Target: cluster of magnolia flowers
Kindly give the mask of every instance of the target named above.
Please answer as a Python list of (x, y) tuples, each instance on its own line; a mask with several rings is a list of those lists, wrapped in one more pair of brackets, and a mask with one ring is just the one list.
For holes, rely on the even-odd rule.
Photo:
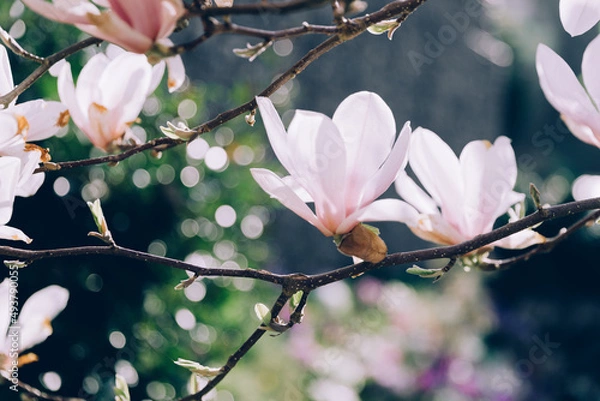
[[(51, 73), (57, 77), (60, 102), (39, 100), (18, 104), (14, 101), (0, 112), (0, 239), (32, 241), (22, 230), (5, 225), (10, 221), (16, 196), (32, 196), (40, 187), (44, 179), (44, 173), (33, 173), (39, 164), (50, 160), (49, 151), (29, 142), (46, 139), (56, 134), (60, 128), (68, 124), (69, 117), (97, 148), (109, 152), (138, 143), (130, 128), (137, 119), (147, 98), (158, 87), (166, 68), (168, 72), (167, 86), (170, 92), (177, 90), (185, 81), (185, 70), (180, 55), (170, 56), (162, 60), (156, 57), (172, 44), (167, 38), (173, 31), (178, 20), (186, 11), (181, 0), (105, 1), (96, 0), (94, 4), (88, 1), (69, 2), (57, 1), (52, 3), (42, 0), (27, 0), (23, 2), (37, 12), (56, 21), (74, 24), (83, 31), (121, 46), (112, 45), (89, 59), (81, 71), (75, 85), (69, 63), (64, 61), (52, 67)], [(15, 88), (6, 48), (0, 45), (0, 95), (5, 95)]]

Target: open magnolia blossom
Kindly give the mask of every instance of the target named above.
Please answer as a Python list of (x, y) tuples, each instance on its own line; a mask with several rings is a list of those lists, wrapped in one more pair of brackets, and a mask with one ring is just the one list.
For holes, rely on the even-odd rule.
[(565, 30), (572, 36), (580, 35), (586, 32), (599, 22), (600, 18), (600, 2), (597, 0), (560, 0), (560, 18)]
[[(326, 236), (340, 236), (350, 233), (360, 222), (386, 220), (385, 200), (374, 201), (389, 187), (406, 163), (407, 148), (411, 129), (407, 121), (397, 139), (393, 114), (384, 101), (376, 94), (369, 92), (358, 92), (345, 99), (339, 106), (331, 118), (317, 112), (298, 110), (286, 131), (280, 118), (270, 100), (262, 97), (256, 99), (274, 153), (290, 175), (282, 178), (270, 170), (257, 168), (251, 170), (252, 175), (262, 189), (295, 213), (316, 227)], [(307, 202), (314, 202), (315, 212), (307, 206)]]
[[(509, 212), (513, 221), (518, 217), (511, 207), (523, 201), (526, 195), (512, 191), (517, 179), (517, 167), (514, 152), (507, 137), (498, 137), (493, 145), (485, 140), (473, 141), (467, 144), (458, 158), (447, 144), (433, 132), (419, 127), (413, 132), (408, 155), (410, 167), (429, 195), (414, 182), (405, 172), (401, 172), (395, 183), (396, 189), (403, 199), (414, 206), (413, 212), (404, 221), (416, 235), (426, 240), (443, 245), (454, 245), (491, 231), (497, 218)], [(521, 249), (545, 241), (544, 237), (532, 230), (525, 230), (494, 243), (495, 246), (514, 249)]]
[(600, 63), (600, 35), (587, 46), (583, 56), (582, 67), (582, 75), (585, 88), (581, 84), (572, 70), (565, 61), (552, 50), (543, 44), (538, 45), (536, 57), (536, 65), (541, 87), (547, 99), (561, 114), (562, 119), (576, 137), (584, 142), (600, 148), (600, 112), (597, 107), (600, 103), (600, 75), (597, 70)]
[[(0, 285), (0, 369), (7, 371), (13, 366), (20, 366), (26, 363), (36, 361), (38, 357), (33, 354), (22, 355), (21, 353), (46, 340), (53, 333), (50, 323), (66, 306), (69, 296), (69, 290), (56, 285), (49, 286), (35, 293), (23, 304), (16, 322), (10, 318), (14, 315), (9, 310), (11, 281), (7, 277)], [(13, 359), (16, 353), (20, 354), (18, 360)], [(13, 346), (16, 341), (19, 347)]]
[(111, 59), (103, 53), (98, 53), (87, 62), (81, 71), (75, 87), (69, 63), (64, 63), (58, 75), (58, 90), (61, 100), (67, 107), (75, 124), (81, 129), (95, 146), (106, 151), (111, 151), (119, 146), (134, 143), (135, 139), (129, 128), (136, 120), (150, 91), (153, 80), (153, 71), (145, 55), (124, 52)]
[[(59, 129), (67, 124), (69, 119), (69, 114), (64, 105), (55, 101), (45, 101), (40, 99), (17, 104), (15, 99), (8, 106), (0, 111), (2, 118), (2, 127), (0, 127), (0, 156), (10, 156), (18, 158), (21, 164), (19, 180), (16, 189), (16, 196), (32, 196), (43, 183), (44, 177), (43, 173), (33, 175), (33, 171), (38, 167), (39, 163), (49, 161), (50, 157), (48, 151), (28, 142), (43, 140), (55, 135)], [(14, 87), (12, 73), (7, 52), (4, 46), (0, 46), (0, 95), (4, 95), (10, 92)]]
[[(62, 23), (73, 24), (83, 31), (91, 35), (116, 44), (130, 51), (137, 53), (145, 53), (155, 46), (169, 46), (164, 41), (174, 30), (179, 19), (184, 15), (186, 11), (182, 0), (96, 0), (92, 1), (86, 0), (65, 1), (61, 0), (22, 0), (26, 5), (34, 11), (45, 17)], [(98, 5), (104, 8), (99, 10)]]

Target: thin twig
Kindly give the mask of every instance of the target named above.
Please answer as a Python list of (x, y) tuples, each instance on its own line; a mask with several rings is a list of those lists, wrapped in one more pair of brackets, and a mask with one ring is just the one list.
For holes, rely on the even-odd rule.
[(43, 63), (44, 58), (31, 53), (27, 51), (21, 46), (19, 44), (11, 35), (0, 26), (0, 39), (4, 44), (8, 48), (15, 54), (26, 59), (28, 59), (38, 63)]
[(4, 257), (16, 258), (28, 264), (44, 259), (58, 258), (91, 255), (96, 255), (117, 256), (140, 261), (154, 263), (178, 269), (192, 272), (200, 276), (211, 277), (233, 277), (250, 278), (281, 285), (291, 280), (289, 275), (280, 275), (263, 270), (242, 269), (213, 268), (198, 266), (175, 259), (164, 257), (130, 249), (116, 245), (110, 246), (86, 246), (41, 250), (32, 250), (20, 249), (7, 246), (0, 246), (0, 255)]
[(191, 15), (196, 15), (204, 17), (214, 16), (237, 15), (243, 14), (248, 15), (252, 15), (269, 13), (276, 14), (283, 14), (327, 4), (328, 0), (289, 0), (285, 1), (272, 2), (262, 1), (251, 4), (241, 4), (230, 7), (207, 7), (195, 5), (188, 7), (188, 10)]
[[(180, 399), (179, 401), (190, 401), (199, 400), (219, 384), (227, 375), (266, 332), (266, 331), (258, 327), (252, 334), (228, 359), (226, 363), (222, 368), (220, 373), (210, 381), (206, 385), (200, 392), (188, 396)], [(291, 296), (287, 291), (282, 291), (282, 292), (271, 309), (271, 314), (272, 318), (278, 315)]]
[(553, 250), (558, 244), (566, 239), (580, 229), (594, 222), (600, 218), (600, 211), (596, 211), (581, 219), (569, 227), (561, 230), (555, 237), (548, 238), (546, 242), (538, 245), (532, 249), (524, 253), (514, 257), (503, 259), (483, 259), (484, 263), (479, 265), (478, 268), (484, 271), (496, 271), (505, 269), (519, 262), (526, 261), (530, 259), (534, 255), (547, 253)]

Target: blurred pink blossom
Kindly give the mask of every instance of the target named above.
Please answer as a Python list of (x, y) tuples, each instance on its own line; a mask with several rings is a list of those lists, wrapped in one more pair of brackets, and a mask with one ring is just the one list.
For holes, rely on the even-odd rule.
[[(59, 0), (22, 0), (26, 5), (34, 11), (45, 17), (62, 23), (73, 24), (83, 31), (91, 35), (116, 44), (130, 51), (138, 53), (145, 53), (172, 33), (176, 26), (177, 21), (185, 14), (185, 8), (182, 0), (96, 0), (92, 1), (84, 0), (63, 1)], [(105, 7), (101, 11), (97, 6)]]

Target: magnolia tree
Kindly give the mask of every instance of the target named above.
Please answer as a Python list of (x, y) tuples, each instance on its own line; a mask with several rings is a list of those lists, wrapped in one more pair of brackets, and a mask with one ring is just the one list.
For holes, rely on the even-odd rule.
[[(376, 92), (360, 91), (343, 99), (331, 117), (316, 111), (297, 110), (286, 128), (270, 97), (326, 53), (366, 32), (376, 35), (401, 36), (401, 24), (420, 7), (436, 7), (436, 0), (396, 0), (368, 13), (364, 1), (301, 0), (234, 4), (226, 1), (140, 0), (84, 0), (72, 1), (22, 0), (26, 7), (55, 24), (71, 24), (90, 36), (46, 57), (28, 51), (27, 37), (0, 30), (0, 175), (0, 252), (9, 276), (0, 285), (0, 334), (6, 337), (0, 349), (0, 370), (7, 386), (35, 398), (58, 400), (73, 399), (45, 393), (19, 379), (19, 368), (38, 359), (25, 351), (51, 335), (50, 321), (67, 306), (69, 290), (53, 285), (39, 291), (23, 304), (18, 300), (19, 270), (45, 264), (43, 260), (106, 255), (160, 265), (188, 273), (174, 290), (186, 290), (205, 277), (225, 277), (264, 282), (279, 289), (279, 296), (268, 306), (258, 302), (253, 308), (260, 322), (254, 332), (218, 366), (206, 366), (206, 361), (181, 358), (174, 362), (192, 373), (189, 395), (181, 395), (181, 400), (204, 400), (265, 334), (280, 335), (300, 323), (313, 290), (379, 269), (409, 264), (408, 273), (437, 281), (457, 265), (470, 269), (499, 270), (552, 250), (561, 240), (600, 219), (600, 176), (582, 175), (572, 185), (573, 202), (549, 206), (533, 184), (528, 195), (516, 191), (517, 159), (509, 138), (501, 135), (492, 142), (473, 138), (457, 156), (444, 139), (445, 133), (396, 121), (386, 102)], [(98, 231), (89, 233), (101, 243), (89, 246), (67, 243), (52, 249), (32, 249), (31, 239), (12, 216), (14, 202), (35, 195), (46, 176), (105, 164), (107, 169), (145, 152), (157, 157), (175, 147), (195, 147), (199, 139), (241, 115), (251, 127), (260, 119), (265, 129), (254, 127), (255, 135), (266, 133), (272, 150), (287, 176), (259, 166), (249, 170), (254, 181), (246, 187), (263, 191), (310, 224), (315, 235), (330, 237), (340, 252), (353, 258), (353, 265), (333, 266), (321, 274), (275, 274), (259, 266), (244, 268), (215, 267), (200, 260), (179, 260), (122, 246), (104, 215), (99, 199), (88, 203)], [(246, 48), (232, 50), (239, 56), (254, 61), (276, 41), (317, 34), (327, 37), (281, 74), (274, 75), (271, 84), (247, 97), (247, 101), (191, 127), (175, 119), (165, 122), (152, 139), (142, 139), (134, 132), (143, 109), (166, 75), (166, 90), (172, 94), (187, 82), (182, 54), (193, 51), (214, 37), (226, 34), (254, 38)], [(582, 57), (581, 82), (568, 64), (547, 45), (540, 43), (534, 58), (541, 88), (577, 140), (600, 148), (600, 36), (590, 42)], [(307, 22), (276, 31), (236, 24), (234, 19), (278, 13), (281, 17), (314, 7), (330, 7), (330, 25), (317, 25)], [(560, 21), (570, 35), (580, 35), (595, 27), (600, 17), (600, 1), (560, 0)], [(50, 158), (54, 151), (35, 144), (66, 130), (76, 130), (98, 149), (96, 156), (77, 160)], [(366, 222), (393, 221), (407, 226), (413, 234), (436, 245), (415, 251), (403, 251), (401, 246), (380, 237), (377, 229)], [(17, 98), (48, 73), (54, 76), (59, 100), (41, 99), (17, 103)], [(541, 223), (576, 214), (581, 215), (580, 220), (547, 238), (535, 230)], [(8, 52), (38, 67), (15, 86)], [(67, 57), (95, 45), (97, 49), (74, 78)], [(117, 401), (131, 400), (126, 378), (116, 375), (114, 393)], [(518, 250), (510, 259), (496, 259), (491, 252), (497, 247)], [(189, 40), (174, 44), (169, 38), (173, 32), (192, 29)], [(446, 260), (442, 269), (425, 268), (424, 261)], [(529, 194), (535, 209), (527, 214), (525, 201)], [(393, 185), (398, 196), (380, 197)], [(498, 219), (508, 216), (508, 223), (498, 227)], [(414, 56), (410, 59), (417, 64), (428, 61)]]

